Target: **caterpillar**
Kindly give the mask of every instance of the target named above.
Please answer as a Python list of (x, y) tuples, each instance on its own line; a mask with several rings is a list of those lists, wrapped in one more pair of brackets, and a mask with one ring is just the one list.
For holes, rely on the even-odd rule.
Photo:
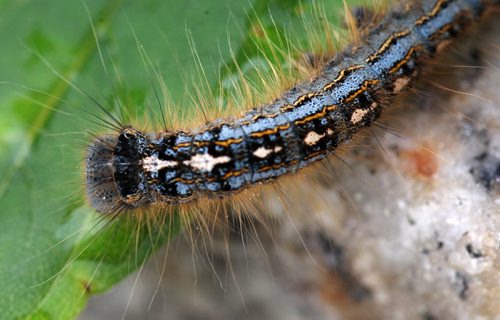
[[(12, 278), (16, 283), (15, 287), (10, 284), (11, 282), (6, 286), (4, 291), (7, 291), (8, 293), (13, 292), (11, 295), (3, 296), (1, 305), (3, 310), (10, 310), (6, 312), (11, 315), (15, 314), (18, 318), (27, 313), (27, 307), (22, 307), (16, 306), (16, 308), (12, 308), (13, 302), (11, 301), (17, 302), (21, 296), (22, 301), (35, 300), (37, 308), (36, 311), (40, 313), (34, 315), (42, 314), (42, 312), (47, 312), (48, 309), (52, 314), (60, 314), (65, 310), (70, 308), (63, 306), (58, 302), (60, 301), (59, 296), (62, 294), (66, 295), (70, 296), (71, 293), (67, 291), (65, 287), (61, 286), (60, 287), (61, 279), (66, 281), (68, 275), (71, 280), (75, 280), (74, 282), (76, 289), (82, 290), (84, 291), (77, 291), (76, 296), (81, 298), (91, 294), (92, 293), (100, 292), (105, 285), (102, 284), (102, 280), (99, 281), (95, 279), (102, 273), (107, 273), (103, 270), (105, 264), (104, 262), (102, 267), (100, 264), (103, 260), (105, 262), (113, 260), (109, 257), (113, 255), (113, 252), (108, 253), (107, 249), (102, 249), (102, 255), (92, 256), (92, 250), (87, 250), (87, 243), (82, 244), (84, 245), (78, 244), (75, 246), (71, 247), (73, 237), (74, 225), (76, 223), (81, 223), (81, 225), (86, 225), (81, 220), (89, 217), (91, 213), (89, 209), (85, 206), (83, 210), (79, 208), (75, 209), (75, 204), (73, 203), (69, 205), (69, 210), (65, 206), (63, 211), (68, 211), (73, 210), (74, 214), (69, 217), (71, 217), (70, 221), (62, 220), (64, 221), (62, 226), (54, 232), (58, 237), (55, 238), (56, 245), (52, 246), (53, 242), (48, 245), (39, 240), (41, 239), (40, 235), (46, 233), (46, 230), (54, 230), (54, 223), (49, 219), (45, 219), (45, 216), (39, 214), (40, 211), (47, 210), (47, 208), (50, 208), (50, 204), (53, 200), (48, 202), (49, 204), (45, 206), (45, 202), (48, 198), (44, 197), (42, 201), (38, 201), (41, 203), (33, 215), (34, 219), (34, 223), (30, 224), (30, 232), (26, 232), (27, 238), (35, 239), (30, 243), (28, 242), (31, 247), (42, 252), (44, 257), (49, 257), (40, 263), (38, 259), (32, 259), (32, 257), (29, 259), (20, 259), (14, 260), (14, 263), (10, 267), (9, 272), (2, 272), (2, 279), (6, 279), (8, 277)], [(388, 82), (396, 83), (395, 81), (399, 79), (398, 76), (391, 78), (391, 81), (383, 82), (384, 86), (382, 87), (375, 86), (376, 90), (377, 94), (370, 98), (375, 100), (375, 97), (380, 104), (377, 110), (368, 110), (366, 117), (363, 113), (359, 114), (360, 122), (368, 121), (368, 122), (372, 121), (371, 123), (377, 119), (373, 120), (372, 117), (377, 118), (382, 111), (384, 109), (391, 104), (395, 97), (399, 95), (399, 93), (394, 93), (395, 86), (391, 86)], [(95, 142), (97, 145), (104, 140), (106, 143), (106, 148), (101, 149), (105, 152), (104, 156), (108, 157), (111, 150), (114, 154), (114, 146), (109, 144), (110, 139), (112, 141), (118, 137), (119, 137), (121, 129), (131, 129), (132, 133), (136, 134), (135, 132), (139, 131), (140, 135), (145, 136), (149, 139), (152, 137), (166, 137), (170, 134), (171, 135), (177, 134), (177, 132), (168, 131), (167, 129), (158, 133), (143, 133), (149, 131), (141, 127), (144, 131), (140, 131), (130, 127), (124, 125), (123, 121), (118, 121), (114, 123), (114, 127), (118, 126), (117, 131), (112, 133), (111, 135), (107, 134), (104, 134), (98, 138)], [(332, 70), (341, 71), (339, 64), (346, 68), (353, 65), (356, 65), (355, 61), (348, 59), (359, 58), (361, 57), (359, 51), (353, 57), (350, 52), (354, 52), (356, 46), (354, 46), (347, 49), (344, 54), (339, 54), (334, 60), (335, 62), (333, 63)], [(456, 32), (461, 32), (461, 28), (466, 26), (471, 23), (474, 17), (479, 17), (479, 12), (477, 15), (473, 8), (482, 8), (482, 6), (478, 7), (474, 6), (465, 6), (469, 9), (464, 9), (464, 12), (468, 12), (471, 14), (466, 14), (464, 20), (458, 19), (463, 22), (458, 23), (457, 21), (453, 20), (452, 25), (454, 26), (453, 30), (449, 34), (445, 33), (443, 35), (447, 36), (451, 35)], [(18, 276), (19, 273), (10, 272), (11, 270), (15, 270), (20, 269), (24, 270), (28, 264), (34, 266), (40, 266), (40, 271), (42, 268), (46, 272), (48, 264), (48, 272), (51, 274), (48, 276), (39, 276), (30, 282), (31, 277), (22, 276)], [(389, 31), (390, 30), (381, 28), (389, 33), (383, 37), (381, 34), (381, 38), (386, 38), (388, 36), (395, 33), (398, 30), (403, 30), (405, 25), (407, 27), (407, 21), (400, 15), (406, 13), (408, 9), (403, 6), (400, 6), (392, 12), (395, 21), (400, 21), (400, 25), (395, 27)], [(420, 70), (420, 67), (424, 67), (427, 65), (426, 62), (431, 62), (427, 60), (433, 56), (432, 51), (428, 52), (425, 50), (421, 50), (423, 51), (418, 51), (419, 55), (415, 54), (407, 63), (416, 63), (420, 64), (415, 67), (416, 72)], [(31, 294), (35, 285), (38, 290), (38, 288), (45, 289), (47, 286), (51, 288), (50, 291), (52, 291), (52, 295), (56, 297), (55, 301), (57, 302), (55, 307), (50, 305), (51, 298), (45, 298), (40, 302), (36, 300), (38, 297)], [(58, 267), (57, 263), (62, 261), (65, 262), (65, 257), (69, 254), (62, 249), (66, 249), (68, 245), (69, 249), (75, 251), (75, 256), (80, 256), (83, 252), (85, 268), (89, 269), (84, 271), (88, 273), (81, 272), (82, 266), (78, 263), (72, 263), (77, 260), (71, 255), (64, 267)], [(133, 208), (128, 204), (123, 204), (120, 194), (115, 199), (111, 201), (112, 205), (106, 208), (110, 208), (108, 213), (122, 214), (122, 210)], [(416, 19), (416, 16), (422, 16), (426, 14), (428, 15), (431, 10), (435, 6), (435, 2), (431, 4), (426, 2), (428, 11), (424, 13), (423, 6), (423, 2), (416, 2), (412, 8), (415, 13), (411, 14), (409, 11), (409, 16), (413, 17), (415, 23)], [(48, 165), (44, 162), (34, 167), (34, 170), (38, 170), (36, 171), (39, 172), (49, 171), (49, 173), (54, 173), (54, 168), (57, 168), (57, 164), (56, 166), (52, 165), (57, 163), (57, 160), (61, 161), (61, 157), (59, 155), (59, 159), (57, 159), (58, 153), (54, 151), (54, 155), (53, 159), (56, 158), (56, 160), (51, 161)], [(205, 192), (207, 191), (200, 192), (196, 191), (196, 195), (192, 200), (195, 201), (195, 197), (199, 196), (199, 198), (207, 197), (225, 197), (225, 195), (231, 195), (235, 192), (239, 192), (236, 190), (227, 191), (219, 190), (214, 192)], [(220, 123), (219, 124), (217, 120), (216, 123), (212, 123), (206, 126), (190, 131), (186, 130), (182, 131), (187, 135), (190, 140), (195, 135), (201, 132), (204, 132), (209, 129), (217, 127)], [(6, 234), (12, 233), (8, 231), (10, 229), (14, 230), (13, 225), (17, 224), (17, 220), (12, 219), (7, 221), (3, 217), (7, 216), (4, 212), (2, 215), (2, 221), (5, 222)], [(377, 48), (372, 45), (370, 46), (367, 42), (366, 38), (362, 38), (363, 42), (357, 44), (362, 48), (357, 50), (366, 50), (372, 52), (376, 52)], [(484, 253), (480, 246), (479, 248), (474, 244), (469, 246), (468, 247), (468, 251), (472, 252), (473, 255), (478, 256)], [(134, 203), (139, 205), (138, 209), (144, 207), (147, 209), (148, 206), (161, 206), (163, 209), (167, 204), (163, 202), (158, 202), (153, 204)], [(103, 179), (99, 181), (103, 183), (101, 186), (109, 187), (113, 194), (116, 194), (116, 185), (108, 184), (109, 180)], [(356, 99), (349, 103), (340, 102), (339, 105), (347, 105), (352, 106), (356, 105), (360, 109), (365, 110), (365, 108), (361, 108), (359, 104), (362, 100)], [(111, 236), (112, 241), (98, 241), (94, 247), (105, 248), (106, 244), (108, 244), (103, 242), (114, 242), (115, 238)], [(438, 44), (436, 48), (436, 52), (440, 50), (443, 45), (450, 39), (446, 38), (438, 41)], [(293, 170), (299, 170), (296, 164), (295, 168), (286, 166), (282, 168), (287, 169), (292, 169), (291, 171), (284, 174), (284, 176), (289, 176), (292, 178), (296, 177), (291, 177), (291, 173), (296, 172)], [(348, 113), (347, 116), (342, 114), (344, 118), (344, 123), (350, 124), (353, 114)], [(413, 81), (413, 79), (418, 77), (418, 74), (411, 74), (411, 73), (407, 76), (410, 81), (406, 86)], [(461, 276), (463, 280), (464, 286), (464, 292), (468, 291), (467, 290), (467, 276)], [(116, 273), (119, 268), (111, 264), (108, 268), (112, 269), (112, 275), (116, 274)], [(100, 205), (111, 199), (105, 199), (106, 201), (96, 196), (96, 202)], [(124, 248), (120, 247), (121, 251), (130, 250), (130, 252), (139, 252), (140, 250), (132, 248)], [(372, 93), (373, 95), (372, 88), (366, 88), (364, 92), (359, 96), (365, 96), (365, 93)], [(234, 122), (242, 118), (230, 118), (228, 120), (229, 124), (234, 124)], [(97, 267), (89, 262), (93, 259), (98, 262), (99, 262), (99, 266)], [(303, 157), (303, 152), (299, 150), (294, 154), (299, 157)], [(94, 192), (97, 190), (90, 190), (90, 198), (95, 197), (96, 193)], [(315, 90), (308, 90), (312, 87), (306, 87), (310, 84), (305, 82), (304, 87), (309, 91), (313, 92)], [(127, 234), (128, 237), (130, 237), (132, 243), (134, 242), (135, 232), (133, 235)], [(15, 247), (10, 242), (1, 241), (7, 246)], [(79, 273), (73, 273), (74, 267), (80, 268)], [(169, 202), (168, 206), (174, 207), (178, 206), (175, 203)], [(392, 41), (387, 47), (394, 48), (400, 48), (397, 46), (393, 46)], [(332, 149), (325, 150), (325, 154), (330, 153), (336, 150)], [(141, 257), (134, 256), (133, 260), (134, 259), (140, 263)], [(147, 167), (151, 168), (153, 163), (152, 161), (147, 162)], [(104, 169), (104, 165), (108, 165), (110, 163), (98, 162), (99, 167), (102, 163)], [(190, 170), (196, 169), (190, 166), (186, 164), (186, 168)], [(220, 169), (220, 164), (216, 164), (213, 169)], [(310, 161), (312, 162), (306, 164), (304, 168), (309, 167), (314, 162)], [(362, 245), (369, 247), (370, 243), (363, 242)], [(421, 43), (426, 47), (431, 42), (427, 43), (425, 41)], [(147, 192), (147, 196), (154, 196), (154, 193)], [(491, 4), (496, 4), (496, 2), (487, 2), (487, 7)], [(306, 104), (310, 104), (310, 101), (304, 101), (302, 107)], [(336, 237), (336, 233), (331, 233), (329, 237)], [(447, 12), (446, 8), (442, 8), (440, 12)], [(267, 181), (272, 181), (276, 180), (276, 177), (272, 177), (271, 180), (264, 180)], [(249, 185), (259, 184), (264, 181), (261, 180), (261, 182), (252, 183)], [(352, 134), (352, 137), (358, 135), (358, 131)], [(296, 140), (290, 139), (285, 141), (287, 142), (293, 142)], [(385, 20), (391, 21), (390, 14)], [(45, 144), (41, 148), (45, 147), (48, 149), (52, 149)], [(338, 268), (339, 273), (343, 273), (342, 268)], [(20, 287), (23, 289), (20, 292), (15, 290)], [(129, 273), (130, 271), (130, 265), (137, 265), (129, 262)], [(46, 251), (46, 247), (50, 246), (51, 250)], [(287, 102), (293, 107), (293, 101)], [(272, 146), (266, 140), (266, 146)], [(97, 148), (93, 148), (90, 152), (95, 152)], [(227, 172), (232, 172), (233, 168), (229, 168)], [(170, 200), (174, 200), (173, 202), (180, 200), (176, 198), (174, 199), (168, 199)], [(193, 187), (197, 187), (196, 182), (193, 182)], [(10, 209), (9, 203), (6, 203), (6, 207)], [(50, 281), (54, 278), (52, 277), (57, 278), (57, 281)], [(263, 112), (259, 108), (256, 113)], [(316, 92), (322, 89), (321, 87), (317, 88)], [(61, 211), (61, 205), (56, 209)], [(152, 241), (146, 241), (149, 246)], [(316, 144), (324, 141), (320, 139)], [(99, 154), (96, 154), (101, 161), (104, 158), (99, 158)], [(144, 163), (142, 163), (142, 170), (144, 170)], [(218, 138), (214, 138), (213, 141), (218, 141)], [(437, 17), (434, 17), (429, 20), (438, 21), (433, 19)], [(304, 140), (299, 139), (298, 142), (303, 142)], [(97, 179), (102, 179), (98, 174)], [(315, 130), (320, 127), (315, 126), (314, 129)], [(346, 181), (344, 183), (348, 185), (349, 181)], [(89, 231), (82, 228), (84, 230), (83, 233)], [(130, 230), (133, 234), (136, 230)], [(445, 243), (444, 245), (445, 249), (448, 244)], [(180, 261), (174, 261), (174, 263), (180, 263)], [(376, 73), (372, 73), (372, 75), (377, 76)], [(341, 113), (334, 113), (334, 115), (338, 115)], [(156, 182), (152, 185), (159, 185)], [(64, 289), (61, 294), (61, 287)], [(359, 87), (359, 83), (354, 85)], [(87, 185), (92, 184), (92, 180), (89, 184), (88, 182)], [(59, 274), (64, 275), (64, 276), (59, 277)], [(366, 62), (359, 61), (359, 63), (364, 63)], [(256, 155), (262, 154), (261, 151)], [(61, 175), (60, 170), (57, 174)], [(369, 264), (364, 265), (368, 268)], [(144, 280), (142, 279), (137, 279), (137, 281)], [(335, 77), (329, 80), (335, 80)], [(283, 139), (282, 141), (285, 145), (286, 144)], [(328, 214), (334, 214), (329, 211)], [(457, 30), (453, 32), (455, 27)], [(345, 62), (341, 62), (346, 58)], [(224, 119), (218, 120), (222, 122)], [(279, 184), (279, 180), (275, 182)], [(66, 215), (63, 219), (67, 219)], [(328, 239), (324, 241), (328, 243)], [(122, 254), (122, 255), (126, 257), (126, 254)], [(30, 295), (26, 294), (30, 291)], [(377, 91), (379, 88), (382, 91)], [(59, 188), (57, 190), (64, 188), (65, 187)], [(244, 186), (243, 189), (244, 189), (248, 186)], [(67, 272), (68, 269), (72, 272)], [(429, 314), (428, 318), (432, 317)], [(359, 129), (361, 131), (361, 124)], [(189, 201), (188, 203), (191, 203), (191, 199)], [(4, 258), (5, 254), (1, 256)], [(390, 60), (383, 60), (386, 61), (392, 61)], [(339, 118), (336, 119), (340, 122)], [(481, 9), (476, 11), (482, 11)], [(368, 34), (366, 37), (370, 37)], [(357, 75), (363, 75), (362, 73)], [(359, 119), (355, 117), (355, 120)], [(35, 160), (31, 160), (35, 163)], [(3, 211), (9, 211), (9, 209)], [(105, 212), (107, 210), (101, 210)], [(33, 229), (35, 232), (31, 232)], [(78, 235), (83, 232), (79, 232)], [(121, 244), (124, 242), (118, 242)], [(265, 148), (269, 151), (270, 149)], [(394, 40), (397, 42), (399, 40)], [(333, 110), (338, 112), (338, 110)], [(348, 116), (350, 114), (350, 119)], [(80, 260), (76, 262), (81, 262)], [(298, 262), (297, 260), (293, 262)], [(293, 110), (288, 111), (292, 112)], [(366, 123), (367, 126), (369, 123)], [(234, 148), (236, 145), (233, 145)], [(28, 248), (28, 245), (25, 246)], [(28, 251), (29, 255), (29, 250), (25, 250)], [(121, 252), (116, 254), (123, 253)], [(26, 256), (26, 253), (23, 254)], [(334, 271), (337, 272), (337, 269)], [(7, 284), (7, 281), (4, 282)], [(23, 298), (26, 297), (26, 300)], [(402, 84), (404, 85), (404, 81)], [(379, 84), (380, 86), (383, 84)], [(56, 181), (60, 181), (60, 179)], [(95, 250), (99, 252), (101, 251)], [(331, 76), (334, 77), (335, 75)], [(14, 223), (10, 222), (13, 221)], [(19, 256), (23, 257), (22, 255)], [(278, 151), (281, 152), (281, 150)], [(49, 168), (49, 170), (46, 169)], [(170, 205), (173, 204), (173, 206)], [(136, 242), (139, 243), (139, 241)], [(47, 274), (47, 272), (44, 273)], [(466, 293), (463, 294), (466, 295)]]
[(173, 205), (189, 202), (199, 197), (222, 197), (236, 192), (250, 185), (256, 185), (299, 170), (323, 158), (378, 118), (384, 107), (390, 104), (393, 98), (417, 77), (420, 64), (440, 51), (448, 41), (481, 16), (487, 7), (497, 5), (496, 1), (457, 1), (449, 0), (425, 1), (402, 5), (389, 12), (379, 25), (362, 38), (362, 45), (348, 48), (328, 63), (316, 78), (293, 87), (270, 104), (254, 108), (239, 117), (215, 120), (200, 128), (189, 131), (164, 131), (156, 133), (144, 133), (115, 119), (113, 125), (120, 129), (117, 134), (100, 136), (89, 146), (86, 162), (86, 194), (93, 208), (102, 213), (116, 213), (124, 210), (159, 205)]

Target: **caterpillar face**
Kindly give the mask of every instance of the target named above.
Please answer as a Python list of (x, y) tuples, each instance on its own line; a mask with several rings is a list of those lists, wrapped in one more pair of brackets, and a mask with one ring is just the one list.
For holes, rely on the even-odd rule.
[(95, 139), (89, 148), (86, 160), (86, 177), (87, 197), (94, 208), (101, 213), (111, 213), (147, 205), (152, 202), (149, 190), (149, 184), (144, 171), (141, 167), (141, 159), (147, 152), (148, 139), (140, 132), (127, 127), (116, 136), (109, 135)]

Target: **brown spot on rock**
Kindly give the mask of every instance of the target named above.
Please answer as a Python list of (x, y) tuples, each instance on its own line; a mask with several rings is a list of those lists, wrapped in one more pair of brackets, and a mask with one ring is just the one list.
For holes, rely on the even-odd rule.
[(418, 178), (430, 179), (434, 176), (438, 169), (438, 161), (435, 154), (427, 147), (422, 146), (415, 149), (406, 150), (402, 150), (401, 155), (404, 160), (408, 170), (409, 174)]

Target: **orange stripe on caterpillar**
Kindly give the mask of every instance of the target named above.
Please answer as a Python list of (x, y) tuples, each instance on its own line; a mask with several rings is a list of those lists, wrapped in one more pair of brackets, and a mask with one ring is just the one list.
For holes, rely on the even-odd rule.
[[(420, 65), (433, 56), (437, 48), (474, 22), (487, 7), (498, 2), (463, 0), (424, 0), (414, 4), (422, 10), (410, 10), (399, 6), (389, 13), (378, 27), (363, 36), (364, 50), (347, 50), (344, 54), (345, 60), (335, 63), (328, 63), (316, 79), (300, 85), (301, 93), (293, 88), (271, 103), (247, 113), (239, 118), (220, 120), (190, 132), (181, 131), (150, 134), (128, 127), (116, 135), (97, 139), (89, 149), (87, 160), (87, 194), (94, 209), (106, 213), (131, 208), (145, 207), (159, 202), (170, 205), (191, 201), (200, 195), (221, 196), (231, 194), (252, 185), (271, 180), (306, 166), (332, 152), (341, 144), (378, 118), (382, 109), (381, 101), (390, 102), (393, 94), (399, 92), (417, 76)], [(101, 184), (102, 180), (108, 182), (111, 175), (113, 184)]]

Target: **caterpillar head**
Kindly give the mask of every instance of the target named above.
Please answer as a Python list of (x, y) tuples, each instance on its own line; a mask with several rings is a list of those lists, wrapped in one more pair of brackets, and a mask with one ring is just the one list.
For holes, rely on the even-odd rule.
[(140, 159), (141, 153), (147, 144), (148, 139), (141, 133), (134, 129), (129, 127), (122, 129), (117, 136), (108, 135), (96, 138), (92, 143), (88, 149), (86, 160), (86, 194), (91, 206), (98, 212), (107, 214), (119, 212), (124, 210), (146, 205), (152, 201), (148, 196), (148, 185), (140, 166)]

